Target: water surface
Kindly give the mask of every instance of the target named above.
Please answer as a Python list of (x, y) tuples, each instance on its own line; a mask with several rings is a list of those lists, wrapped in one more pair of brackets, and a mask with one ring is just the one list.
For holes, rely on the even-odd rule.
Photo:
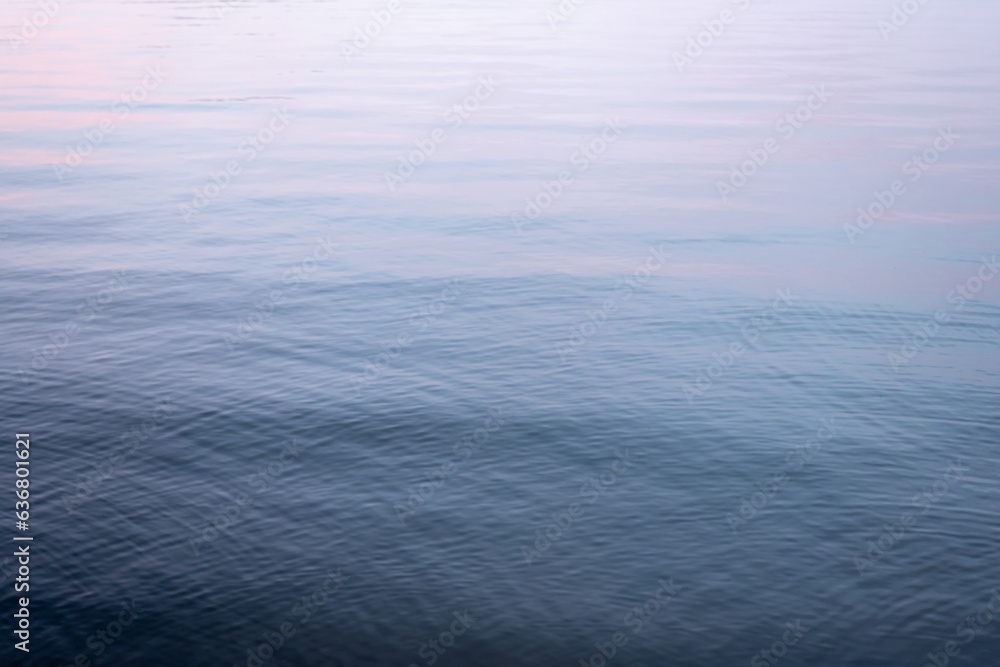
[[(32, 655), (4, 646), (11, 665), (71, 664), (79, 654), (98, 665), (258, 665), (333, 665), (580, 665), (620, 632), (628, 641), (606, 662), (632, 666), (761, 664), (792, 623), (809, 630), (779, 658), (786, 665), (923, 665), (951, 639), (962, 645), (950, 665), (995, 665), (1000, 623), (955, 627), (987, 605), (1000, 579), (997, 563), (1000, 281), (983, 281), (998, 244), (998, 9), (988, 2), (929, 0), (897, 31), (881, 34), (894, 9), (890, 2), (588, 2), (553, 26), (557, 3), (408, 1), (364, 48), (351, 44), (385, 2), (198, 2), (66, 2), (31, 39), (3, 42), (0, 173), (4, 433), (32, 433)], [(772, 141), (778, 149), (723, 201), (718, 185)], [(0, 35), (16, 34), (41, 6), (17, 0), (0, 9)], [(899, 180), (906, 189), (867, 230), (845, 229)], [(97, 638), (133, 599), (138, 616), (112, 644)], [(684, 51), (725, 10), (730, 22), (688, 63)], [(468, 629), (443, 654), (428, 647), (450, 630), (467, 610)], [(294, 631), (271, 656), (258, 648), (287, 622)], [(676, 589), (656, 612), (633, 613), (664, 586)], [(3, 609), (15, 607), (13, 587), (3, 585)]]

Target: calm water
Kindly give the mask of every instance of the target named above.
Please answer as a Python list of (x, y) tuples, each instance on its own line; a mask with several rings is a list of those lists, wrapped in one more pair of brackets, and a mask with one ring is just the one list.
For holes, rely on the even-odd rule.
[(1000, 10), (991, 2), (928, 0), (900, 27), (888, 1), (587, 1), (565, 17), (549, 2), (155, 1), (38, 3), (16, 0), (0, 8), (0, 208), (2, 426), (11, 470), (15, 433), (31, 432), (31, 656), (13, 648), (14, 556), (0, 560), (4, 664), (424, 666), (907, 665), (997, 665), (1000, 619), (985, 610), (1000, 583), (1000, 391), (1000, 280), (993, 280), (998, 231)]

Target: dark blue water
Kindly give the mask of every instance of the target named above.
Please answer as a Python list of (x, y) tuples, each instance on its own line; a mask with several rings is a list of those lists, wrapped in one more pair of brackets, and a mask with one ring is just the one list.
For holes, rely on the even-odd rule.
[[(928, 1), (897, 31), (879, 32), (894, 10), (888, 3), (634, 2), (586, 4), (550, 26), (548, 3), (404, 3), (380, 34), (348, 61), (343, 45), (388, 3), (234, 2), (227, 12), (208, 2), (68, 3), (0, 65), (6, 96), (0, 104), (0, 271), (5, 503), (13, 515), (15, 433), (31, 433), (31, 529), (7, 537), (30, 535), (31, 655), (14, 649), (16, 542), (0, 556), (4, 665), (473, 665), (477, 666), (622, 665), (997, 665), (1000, 642), (1000, 520), (1000, 283), (997, 279), (997, 9), (985, 3)], [(726, 9), (733, 21), (679, 72), (674, 56)], [(718, 184), (771, 141), (779, 148), (723, 201)], [(64, 174), (53, 168), (104, 118), (116, 128)], [(167, 73), (125, 117), (110, 108), (160, 66)], [(398, 168), (438, 129), (446, 136), (409, 176)], [(862, 230), (857, 210), (887, 199), (897, 179), (906, 188)], [(1, 14), (4, 35), (39, 6), (17, 1)], [(454, 111), (478, 90), (476, 110)], [(785, 117), (806, 105), (799, 128)]]

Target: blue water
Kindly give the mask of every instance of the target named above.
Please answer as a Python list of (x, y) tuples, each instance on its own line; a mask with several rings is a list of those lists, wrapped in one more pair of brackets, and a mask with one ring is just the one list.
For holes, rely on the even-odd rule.
[[(12, 490), (15, 433), (31, 433), (31, 515), (31, 549), (31, 654), (14, 649), (14, 547), (0, 555), (3, 664), (424, 666), (679, 665), (996, 665), (999, 653), (1000, 532), (1000, 302), (997, 168), (1000, 151), (997, 8), (988, 2), (927, 0), (898, 30), (887, 31), (894, 5), (886, 2), (585, 2), (564, 18), (557, 2), (404, 2), (364, 48), (354, 38), (389, 2), (198, 2), (65, 2), (29, 40), (2, 43), (0, 115), (0, 350), (5, 370), (0, 409)], [(17, 34), (41, 5), (19, 0), (0, 9), (0, 35)], [(684, 50), (718, 18), (722, 30), (693, 58)], [(863, 230), (857, 210), (890, 198), (894, 201)]]

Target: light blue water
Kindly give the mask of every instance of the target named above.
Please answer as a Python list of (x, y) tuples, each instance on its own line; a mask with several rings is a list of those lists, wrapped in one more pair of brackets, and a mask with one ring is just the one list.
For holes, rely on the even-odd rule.
[[(0, 68), (0, 263), (3, 432), (32, 434), (32, 654), (4, 645), (4, 664), (195, 665), (580, 665), (923, 665), (939, 653), (955, 665), (996, 665), (1000, 620), (974, 620), (999, 585), (1000, 280), (992, 280), (998, 233), (998, 8), (987, 2), (929, 0), (896, 32), (879, 32), (894, 6), (857, 0), (802, 3), (589, 2), (551, 26), (557, 2), (405, 2), (368, 46), (344, 48), (387, 2), (233, 2), (229, 12), (204, 1), (65, 3), (31, 39), (5, 40)], [(17, 33), (41, 6), (18, 0), (0, 9), (0, 36)], [(679, 71), (675, 58), (726, 9), (728, 25)], [(905, 189), (867, 229), (849, 226), (898, 180)], [(0, 558), (4, 634), (12, 638), (13, 564)], [(134, 598), (138, 616), (113, 642), (97, 638)], [(731, 172), (763, 150), (767, 159), (737, 188)], [(285, 622), (292, 632), (273, 653), (259, 648)]]

